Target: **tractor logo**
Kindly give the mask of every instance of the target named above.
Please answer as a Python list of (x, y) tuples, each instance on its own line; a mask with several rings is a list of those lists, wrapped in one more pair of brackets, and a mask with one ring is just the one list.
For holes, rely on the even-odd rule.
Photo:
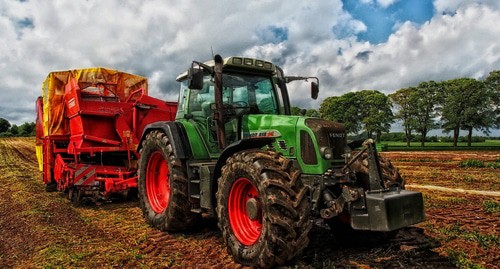
[(280, 137), (281, 135), (281, 133), (279, 131), (275, 130), (261, 130), (257, 131), (243, 132), (243, 138), (255, 138), (274, 137)]

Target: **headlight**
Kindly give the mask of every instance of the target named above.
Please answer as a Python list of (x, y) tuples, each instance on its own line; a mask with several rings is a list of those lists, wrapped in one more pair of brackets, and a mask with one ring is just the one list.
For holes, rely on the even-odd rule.
[(324, 159), (331, 160), (333, 157), (333, 149), (328, 147), (323, 147), (319, 149), (321, 150), (320, 151), (321, 155)]

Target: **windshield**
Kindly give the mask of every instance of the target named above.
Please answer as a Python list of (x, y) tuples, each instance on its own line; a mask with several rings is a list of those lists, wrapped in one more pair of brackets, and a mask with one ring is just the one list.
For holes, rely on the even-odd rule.
[[(223, 74), (223, 103), (234, 108), (246, 108), (250, 114), (278, 114), (278, 106), (271, 78), (257, 75), (229, 74)], [(214, 84), (211, 75), (204, 76), (204, 85), (203, 89), (198, 91), (192, 89), (189, 99), (189, 112), (192, 113), (198, 111), (206, 112), (208, 117), (208, 112), (213, 109), (214, 99)]]

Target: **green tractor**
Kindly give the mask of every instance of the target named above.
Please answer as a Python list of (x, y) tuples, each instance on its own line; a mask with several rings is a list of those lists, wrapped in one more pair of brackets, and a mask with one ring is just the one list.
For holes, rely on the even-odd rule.
[(342, 124), (317, 118), (290, 115), (291, 108), (286, 83), (297, 80), (311, 80), (311, 98), (317, 98), (319, 80), (313, 77), (286, 77), (280, 67), (268, 61), (241, 57), (224, 58), (217, 54), (212, 61), (203, 63), (194, 61), (188, 71), (178, 76), (180, 91), (176, 121), (154, 122), (145, 129), (140, 147), (139, 172), (138, 184), (141, 209), (147, 222), (157, 229), (173, 232), (185, 230), (199, 223), (201, 217), (216, 217), (227, 249), (236, 262), (249, 266), (270, 267), (284, 264), (299, 255), (309, 242), (308, 234), (315, 220), (332, 224), (342, 224), (350, 229), (383, 232), (393, 231), (424, 221), (422, 193), (404, 190), (404, 181), (390, 162), (378, 155), (373, 140), (347, 143), (346, 130)]

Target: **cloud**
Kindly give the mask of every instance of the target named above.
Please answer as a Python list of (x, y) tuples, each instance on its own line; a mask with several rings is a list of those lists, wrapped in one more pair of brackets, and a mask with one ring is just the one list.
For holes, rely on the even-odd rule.
[(480, 1), (474, 0), (456, 0), (452, 1), (446, 0), (434, 0), (434, 6), (437, 12), (437, 14), (450, 13), (455, 13), (459, 8), (467, 6), (467, 5), (476, 4), (480, 3), (480, 4), (489, 6), (492, 8), (497, 10), (500, 9), (500, 1), (496, 0), (484, 0)]
[[(422, 81), (434, 80), (439, 81), (461, 77), (485, 78), (490, 71), (500, 69), (500, 45), (497, 40), (500, 35), (500, 28), (496, 27), (500, 22), (500, 12), (486, 5), (473, 4), (460, 7), (453, 15), (447, 14), (434, 16), (429, 22), (419, 25), (408, 22), (403, 23), (389, 38), (387, 42), (375, 45), (353, 41), (325, 41), (309, 54), (317, 53), (319, 61), (314, 65), (302, 70), (309, 70), (309, 73), (318, 73), (328, 81), (334, 80), (333, 84), (328, 85), (322, 84), (320, 95), (320, 100), (332, 95), (338, 95), (351, 91), (366, 89), (375, 89), (389, 94), (400, 88), (415, 85)], [(334, 56), (327, 48), (341, 49), (342, 54)], [(305, 104), (320, 105), (304, 98), (295, 101)], [(294, 65), (291, 69), (298, 72), (298, 68)]]
[[(151, 95), (165, 100), (176, 101), (178, 88), (175, 78), (189, 66), (192, 60), (202, 61), (211, 58), (212, 49), (223, 56), (240, 55), (262, 58), (280, 64), (288, 75), (319, 76), (321, 88), (319, 101), (312, 101), (308, 95), (308, 84), (301, 82), (289, 83), (293, 105), (305, 107), (318, 107), (322, 99), (354, 90), (377, 89), (387, 93), (426, 80), (442, 80), (464, 76), (480, 77), (495, 69), (500, 69), (500, 50), (498, 42), (500, 18), (499, 7), (494, 0), (480, 4), (461, 1), (459, 6), (437, 0), (434, 4), (438, 13), (429, 21), (421, 25), (401, 21), (387, 41), (376, 45), (358, 40), (356, 36), (370, 28), (344, 10), (341, 1), (307, 1), (293, 0), (284, 5), (279, 0), (230, 2), (226, 1), (206, 2), (193, 0), (168, 2), (158, 0), (144, 1), (99, 0), (79, 1), (16, 1), (0, 0), (0, 79), (2, 86), (0, 93), (0, 116), (16, 124), (35, 120), (34, 103), (41, 90), (41, 84), (50, 71), (99, 66), (112, 68), (149, 77)], [(397, 1), (380, 1), (370, 3), (390, 6)]]
[(390, 6), (399, 0), (377, 0), (377, 2), (381, 7), (386, 8)]
[(377, 5), (383, 8), (386, 8), (392, 5), (398, 1), (399, 0), (360, 0), (358, 1), (362, 4), (368, 4), (372, 5), (376, 2)]

